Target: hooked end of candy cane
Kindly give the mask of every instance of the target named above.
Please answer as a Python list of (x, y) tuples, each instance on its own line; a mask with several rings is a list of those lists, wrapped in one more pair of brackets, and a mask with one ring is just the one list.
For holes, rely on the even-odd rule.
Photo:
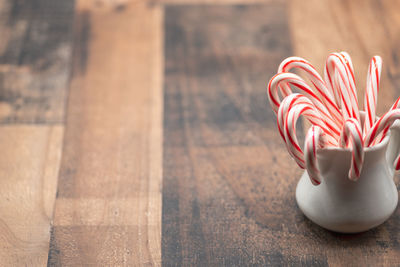
[(357, 182), (360, 176), (360, 172), (357, 173), (353, 168), (353, 166), (349, 171), (348, 176), (349, 180), (354, 181), (352, 182)]
[(310, 176), (311, 183), (315, 186), (317, 186), (321, 184), (322, 183), (315, 178), (311, 177)]

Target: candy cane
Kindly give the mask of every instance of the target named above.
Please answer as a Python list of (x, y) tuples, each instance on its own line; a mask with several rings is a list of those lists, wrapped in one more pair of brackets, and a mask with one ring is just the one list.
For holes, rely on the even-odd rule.
[[(381, 131), (387, 131), (390, 127), (396, 120), (400, 118), (400, 109), (393, 109), (383, 115), (378, 121), (376, 121), (366, 138), (365, 143), (368, 146), (370, 146), (376, 136), (378, 136)], [(400, 154), (395, 160), (394, 165), (396, 170), (400, 170)], [(396, 107), (399, 103), (400, 98), (393, 104), (392, 108)]]
[(285, 99), (281, 102), (277, 115), (277, 123), (279, 132), (281, 136), (285, 143), (286, 143), (286, 141), (284, 133), (284, 124), (285, 118), (290, 107), (291, 108), (297, 99), (304, 95), (300, 94), (295, 93), (283, 98)]
[[(359, 119), (358, 106), (355, 83), (354, 74), (352, 63), (350, 57), (347, 53), (344, 52), (340, 53), (334, 53), (329, 56), (326, 63), (325, 72), (328, 77), (330, 82), (327, 84), (331, 84), (331, 88), (336, 92), (341, 107), (346, 109), (348, 116), (344, 113), (345, 117), (353, 117)], [(336, 83), (332, 85), (332, 73), (334, 73), (333, 78), (338, 75), (339, 81), (343, 84)], [(347, 110), (347, 106), (349, 107)]]
[(333, 53), (328, 57), (325, 68), (325, 78), (328, 88), (335, 97), (335, 99), (339, 105), (342, 109), (343, 119), (354, 118), (360, 122), (359, 110), (353, 71), (352, 70), (352, 63), (347, 60), (345, 55), (337, 53)]
[(364, 137), (366, 136), (375, 121), (377, 100), (379, 89), (380, 78), (382, 66), (382, 60), (380, 56), (375, 56), (371, 59), (370, 63), (367, 78), (364, 102), (365, 117), (364, 128)]
[(326, 142), (325, 135), (321, 128), (317, 126), (312, 126), (308, 131), (305, 141), (304, 155), (306, 163), (306, 169), (310, 179), (313, 185), (319, 185), (321, 182), (321, 175), (318, 167), (317, 156), (317, 149), (325, 146)]
[[(383, 130), (381, 134), (379, 134), (378, 138), (377, 137), (372, 143), (372, 145), (374, 145), (381, 142), (383, 140), (390, 128), (390, 125)], [(394, 103), (390, 109), (391, 110), (400, 109), (400, 96)], [(378, 143), (377, 141), (379, 139)]]
[[(366, 138), (365, 142), (367, 146), (371, 145), (375, 145), (374, 135), (379, 137), (379, 132), (383, 131), (382, 132), (379, 143), (385, 138), (386, 134), (389, 130), (392, 125), (396, 120), (400, 118), (400, 109), (398, 109), (400, 104), (400, 96), (393, 105), (389, 112), (385, 114), (374, 124)], [(400, 170), (400, 155), (398, 156), (397, 156), (394, 162), (394, 166), (396, 171)]]
[(356, 89), (355, 79), (354, 70), (352, 62), (350, 55), (346, 52), (343, 51), (338, 54), (342, 57), (343, 60), (341, 61), (345, 64), (349, 83), (350, 84), (352, 99), (354, 107), (358, 110), (358, 103)]
[(334, 97), (337, 105), (340, 107), (341, 107), (341, 102), (340, 91), (335, 89), (334, 79), (335, 75), (335, 71), (333, 63), (331, 63), (332, 59), (330, 58), (335, 54), (330, 54), (332, 55), (329, 55), (326, 61), (324, 71), (324, 76), (327, 87), (330, 92)]
[(358, 104), (356, 90), (355, 80), (354, 69), (350, 55), (347, 52), (343, 51), (338, 54), (342, 57), (343, 64), (344, 63), (346, 66), (347, 73), (349, 80), (349, 84), (351, 85), (353, 98), (354, 98), (353, 101), (355, 101), (355, 106), (357, 109), (358, 111)]
[(361, 173), (361, 169), (363, 164), (364, 156), (364, 145), (362, 136), (362, 132), (360, 124), (356, 119), (352, 118), (346, 120), (343, 129), (340, 140), (341, 147), (347, 147), (351, 140), (352, 148), (352, 154), (351, 165), (348, 176), (350, 180), (357, 181)]
[(365, 144), (366, 146), (370, 146), (375, 138), (377, 137), (380, 132), (386, 128), (391, 126), (395, 120), (399, 119), (400, 117), (400, 109), (393, 109), (395, 110), (391, 110), (383, 115), (379, 120), (377, 120), (371, 128), (365, 139)]
[[(283, 131), (286, 142), (286, 145), (289, 152), (299, 166), (304, 169), (305, 167), (304, 154), (298, 143), (296, 132), (296, 123), (299, 117), (303, 114), (313, 125), (322, 126), (323, 127), (324, 122), (316, 109), (313, 104), (305, 102), (297, 103), (294, 104), (289, 108), (284, 120)], [(305, 101), (308, 98), (304, 98)], [(283, 110), (283, 105), (281, 105), (281, 106)], [(329, 135), (326, 136), (329, 137)]]
[(345, 64), (346, 64), (350, 72), (350, 77), (355, 86), (355, 80), (354, 69), (350, 55), (347, 52), (343, 51), (339, 53), (344, 59), (345, 60)]
[[(304, 97), (304, 95), (298, 93), (294, 93), (290, 95), (284, 98), (285, 99), (281, 102), (277, 115), (277, 123), (279, 132), (283, 140), (286, 142), (285, 136), (284, 133), (284, 122), (288, 111), (296, 102), (299, 103), (299, 98)], [(305, 98), (302, 103), (311, 103), (311, 105), (312, 105), (311, 101), (309, 99)]]
[(330, 113), (318, 97), (313, 91), (307, 83), (297, 75), (290, 73), (280, 73), (271, 78), (268, 85), (268, 96), (271, 106), (275, 113), (277, 113), (281, 102), (278, 93), (279, 85), (282, 83), (286, 83), (294, 86), (300, 90), (304, 95), (308, 97), (315, 106), (318, 111), (325, 122), (326, 125), (329, 129), (328, 133), (335, 137), (334, 138), (338, 139), (340, 135), (340, 126), (337, 121), (332, 118)]
[[(278, 111), (277, 118), (278, 129), (281, 136), (285, 143), (287, 142), (284, 132), (284, 124), (289, 110), (297, 105), (302, 104), (307, 105), (316, 110), (316, 109), (312, 102), (308, 98), (303, 95), (298, 93), (295, 93), (288, 96), (282, 101)], [(323, 120), (320, 116), (315, 117), (311, 117), (307, 115), (305, 115), (308, 121), (313, 124), (318, 126), (325, 131), (329, 133), (327, 139), (329, 140), (328, 144), (332, 146), (336, 146), (337, 142), (335, 138), (330, 134), (329, 129), (326, 125)], [(290, 150), (288, 148), (289, 152), (290, 154)]]
[[(317, 91), (316, 93), (325, 105), (331, 114), (334, 120), (335, 120), (342, 124), (342, 115), (340, 110), (334, 99), (333, 95), (331, 93), (327, 88), (325, 82), (314, 67), (306, 60), (302, 58), (298, 57), (290, 57), (282, 61), (278, 69), (278, 73), (287, 72), (291, 70), (296, 68), (304, 70), (311, 82), (313, 84)], [(285, 86), (291, 88), (287, 84)]]

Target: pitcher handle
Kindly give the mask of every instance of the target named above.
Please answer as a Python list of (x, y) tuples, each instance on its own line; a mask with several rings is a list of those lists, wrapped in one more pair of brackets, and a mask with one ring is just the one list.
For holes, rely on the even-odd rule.
[(390, 168), (393, 172), (400, 169), (400, 120), (396, 120), (390, 128), (390, 138), (386, 154), (387, 158)]

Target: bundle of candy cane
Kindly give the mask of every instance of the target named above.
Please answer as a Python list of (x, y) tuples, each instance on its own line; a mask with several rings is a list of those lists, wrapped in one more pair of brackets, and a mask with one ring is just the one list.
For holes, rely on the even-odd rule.
[[(382, 60), (379, 56), (375, 56), (371, 59), (368, 70), (364, 101), (365, 118), (363, 128), (361, 123), (355, 81), (353, 65), (349, 54), (345, 52), (333, 53), (328, 56), (324, 70), (324, 80), (310, 63), (301, 57), (291, 57), (286, 59), (280, 64), (277, 74), (270, 79), (268, 86), (268, 96), (271, 106), (277, 117), (278, 130), (290, 154), (301, 168), (306, 169), (313, 184), (317, 185), (321, 183), (321, 178), (316, 159), (317, 149), (330, 146), (334, 147), (351, 148), (352, 156), (349, 174), (349, 179), (356, 181), (360, 177), (364, 156), (364, 148), (376, 145), (383, 140), (393, 122), (400, 117), (400, 97), (394, 104), (391, 109), (380, 118), (376, 119), (376, 109), (382, 65)], [(312, 125), (306, 136), (304, 151), (300, 148), (296, 134), (296, 123), (300, 116), (304, 116)], [(307, 79), (308, 83), (290, 70), (299, 69), (303, 71)], [(395, 164), (397, 170), (400, 164), (400, 159), (397, 157)], [(300, 93), (293, 93), (291, 89), (297, 89)]]

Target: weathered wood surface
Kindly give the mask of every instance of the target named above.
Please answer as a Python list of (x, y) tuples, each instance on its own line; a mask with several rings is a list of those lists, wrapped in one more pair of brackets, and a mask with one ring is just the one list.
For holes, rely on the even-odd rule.
[(122, 6), (106, 5), (91, 5), (85, 1), (78, 1), (76, 9), (76, 39), (73, 62), (74, 67), (69, 99), (63, 155), (61, 164), (48, 262), (50, 266), (93, 266), (123, 266), (160, 265), (161, 255), (161, 199), (162, 115), (162, 41), (161, 37), (162, 11), (159, 7), (140, 3), (128, 3)]
[(399, 94), (399, 51), (397, 47), (400, 30), (399, 4), (395, 1), (369, 1), (197, 0), (2, 0), (0, 4), (0, 171), (0, 266), (108, 266), (400, 266), (400, 209), (385, 224), (371, 231), (355, 235), (339, 235), (319, 228), (304, 217), (295, 205), (294, 190), (301, 171), (289, 157), (276, 131), (275, 118), (267, 103), (265, 85), (283, 58), (292, 55), (304, 56), (320, 69), (327, 55), (331, 51), (345, 50), (352, 54), (360, 96), (364, 88), (367, 63), (374, 53), (383, 56), (384, 64), (378, 113), (382, 114)]
[(64, 119), (64, 113), (68, 84), (72, 46), (72, 35), (74, 11), (74, 0), (22, 0), (10, 1), (2, 0), (0, 7), (0, 30), (1, 34), (0, 51), (0, 123), (62, 123)]
[[(294, 191), (301, 172), (290, 158), (276, 131), (275, 117), (268, 107), (264, 89), (267, 81), (275, 72), (280, 60), (295, 53), (302, 47), (301, 39), (313, 35), (300, 25), (300, 12), (291, 25), (285, 5), (272, 3), (263, 5), (232, 6), (175, 6), (166, 8), (165, 45), (166, 64), (165, 75), (163, 210), (162, 260), (166, 266), (245, 266), (249, 265), (340, 266), (392, 266), (400, 264), (399, 228), (400, 214), (399, 210), (383, 225), (366, 233), (355, 235), (339, 235), (324, 230), (312, 223), (303, 216), (295, 204)], [(322, 40), (316, 44), (310, 40), (309, 50), (303, 49), (300, 54), (309, 56), (313, 60), (324, 60), (319, 54), (313, 55), (315, 49), (321, 54), (346, 48), (345, 42), (327, 52)], [(321, 32), (324, 28), (322, 10), (316, 9), (307, 20), (320, 15), (321, 19), (313, 26)], [(367, 66), (369, 54), (363, 54), (363, 61), (357, 52), (355, 66)], [(289, 29), (299, 40), (297, 45), (293, 45), (290, 38)], [(386, 94), (394, 95), (393, 89), (389, 87)], [(388, 97), (382, 97), (383, 105), (387, 105)], [(363, 84), (364, 78), (358, 78), (359, 84)], [(294, 5), (291, 12), (297, 12)]]
[(74, 12), (73, 1), (5, 1), (0, 1), (0, 138), (0, 266), (43, 266), (47, 264), (50, 235), (50, 226), (52, 221), (63, 135), (64, 105), (67, 93), (72, 43), (72, 29)]
[(0, 251), (0, 262), (2, 266), (43, 266), (47, 262), (50, 233), (50, 224), (52, 219), (57, 180), (58, 170), (61, 154), (61, 147), (63, 132), (63, 126), (56, 126), (2, 125), (0, 129), (0, 174), (0, 238), (1, 242)]

